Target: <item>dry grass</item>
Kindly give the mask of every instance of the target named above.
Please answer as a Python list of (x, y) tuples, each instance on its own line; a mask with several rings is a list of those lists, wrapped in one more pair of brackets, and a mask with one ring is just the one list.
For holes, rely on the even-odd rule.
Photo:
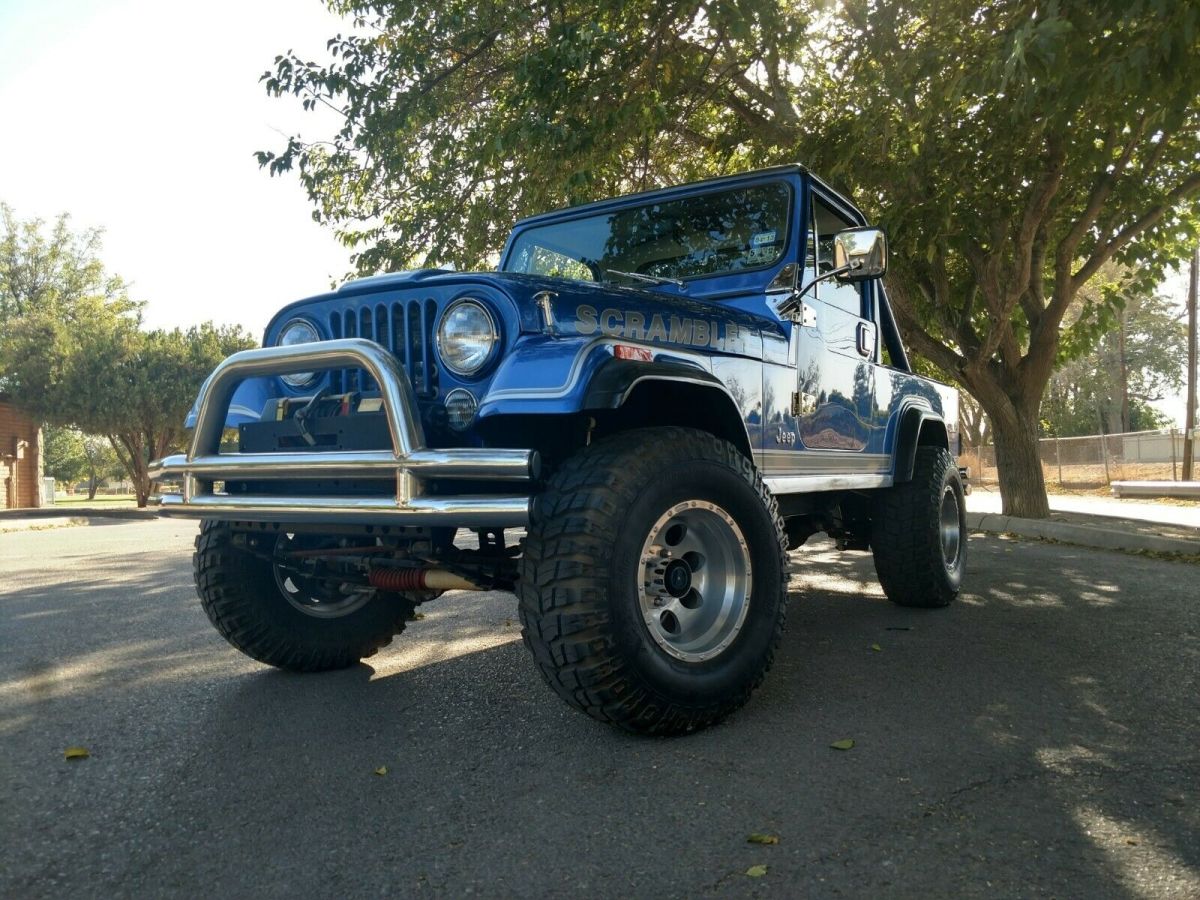
[[(1110, 483), (1114, 481), (1169, 481), (1178, 480), (1180, 468), (1169, 463), (1124, 462), (1117, 460), (1110, 460), (1107, 470), (1102, 462), (1079, 464), (1063, 464), (1061, 468), (1055, 463), (1043, 462), (1042, 468), (1047, 490), (1054, 493), (1111, 496)], [(981, 464), (978, 454), (964, 454), (960, 459), (960, 464), (969, 466), (973, 483), (981, 486), (993, 486), (997, 484), (997, 469), (991, 464)], [(1179, 501), (1189, 506), (1194, 501)]]

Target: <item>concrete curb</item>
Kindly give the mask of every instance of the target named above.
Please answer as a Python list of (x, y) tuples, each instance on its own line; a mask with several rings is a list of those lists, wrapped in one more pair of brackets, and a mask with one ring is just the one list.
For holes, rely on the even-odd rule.
[(1011, 533), (1022, 537), (1046, 539), (1098, 549), (1147, 551), (1167, 554), (1200, 556), (1200, 541), (1141, 534), (1095, 526), (1063, 523), (1049, 520), (1034, 520), (997, 514), (968, 513), (966, 517), (968, 529), (993, 533)]
[(42, 530), (85, 526), (93, 524), (93, 520), (89, 518), (71, 516), (49, 517), (43, 517), (17, 519), (11, 518), (0, 518), (0, 535)]
[(75, 507), (49, 506), (39, 508), (0, 510), (0, 527), (5, 520), (20, 519), (67, 518), (73, 519), (98, 518), (152, 519), (157, 517), (157, 507), (136, 508)]

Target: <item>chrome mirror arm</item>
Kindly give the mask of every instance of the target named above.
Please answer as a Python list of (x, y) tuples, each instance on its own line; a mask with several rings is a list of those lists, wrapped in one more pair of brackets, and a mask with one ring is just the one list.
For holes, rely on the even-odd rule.
[(857, 261), (836, 268), (815, 277), (780, 304), (776, 313), (782, 318), (796, 311), (799, 307), (803, 297), (818, 283), (848, 272), (861, 266), (861, 262)]

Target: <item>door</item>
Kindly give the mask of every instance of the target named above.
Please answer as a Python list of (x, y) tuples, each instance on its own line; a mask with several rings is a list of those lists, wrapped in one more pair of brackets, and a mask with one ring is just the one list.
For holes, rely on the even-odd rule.
[[(877, 334), (864, 284), (841, 284), (835, 278), (818, 283), (804, 299), (807, 305), (799, 327), (796, 403), (799, 442), (805, 450), (818, 451), (837, 469), (836, 458), (854, 453), (854, 461), (846, 460), (847, 469), (862, 473), (873, 470), (875, 460), (864, 460), (857, 455), (868, 451), (875, 426), (875, 365), (877, 358)], [(833, 269), (833, 239), (837, 232), (856, 225), (813, 189), (809, 206), (804, 282)]]

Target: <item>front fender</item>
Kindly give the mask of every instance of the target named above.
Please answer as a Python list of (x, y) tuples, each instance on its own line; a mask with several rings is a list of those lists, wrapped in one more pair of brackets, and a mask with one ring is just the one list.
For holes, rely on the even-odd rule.
[(618, 358), (613, 351), (616, 344), (629, 345), (629, 341), (604, 337), (573, 339), (535, 337), (527, 339), (502, 362), (488, 393), (481, 404), (479, 415), (480, 420), (507, 415), (562, 415), (586, 411), (617, 410), (646, 391), (674, 390), (673, 398), (697, 422), (695, 427), (706, 427), (728, 438), (749, 455), (751, 443), (737, 403), (722, 380), (713, 373), (711, 360), (705, 355), (639, 345), (653, 355), (649, 361)]
[(654, 355), (651, 362), (617, 359), (614, 354), (615, 344), (630, 345), (630, 341), (607, 336), (567, 338), (540, 336), (525, 337), (501, 363), (480, 406), (479, 419), (500, 415), (529, 414), (566, 414), (588, 409), (618, 408), (636, 381), (649, 378), (662, 380), (701, 381), (729, 393), (711, 371), (711, 362), (705, 355), (680, 349), (637, 345)]
[(523, 338), (502, 361), (480, 406), (479, 419), (498, 415), (537, 414), (555, 415), (576, 412), (584, 408), (588, 388), (601, 368), (614, 359), (613, 351), (614, 339), (604, 337), (554, 338), (540, 335)]
[(601, 365), (588, 385), (584, 397), (584, 409), (615, 409), (623, 405), (626, 399), (638, 385), (647, 382), (672, 382), (698, 385), (716, 390), (728, 397), (736, 411), (736, 405), (723, 383), (711, 373), (694, 365), (669, 359), (647, 362), (613, 358)]
[[(245, 381), (237, 387), (230, 404), (226, 422), (226, 428), (233, 428), (245, 423), (258, 421), (268, 400), (278, 393), (274, 386), (274, 378), (252, 378)], [(185, 420), (185, 427), (189, 429), (194, 428), (197, 415), (197, 405), (195, 401)]]

